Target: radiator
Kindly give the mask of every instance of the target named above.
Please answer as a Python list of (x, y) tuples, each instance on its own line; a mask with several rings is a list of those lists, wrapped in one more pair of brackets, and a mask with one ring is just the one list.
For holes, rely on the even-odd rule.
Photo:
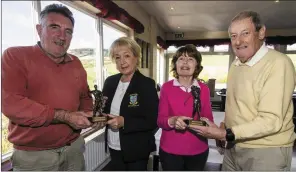
[(103, 132), (98, 135), (90, 140), (86, 141), (84, 155), (85, 159), (86, 171), (93, 171), (97, 169), (101, 165), (108, 159), (109, 156), (110, 155), (105, 153), (104, 133)]

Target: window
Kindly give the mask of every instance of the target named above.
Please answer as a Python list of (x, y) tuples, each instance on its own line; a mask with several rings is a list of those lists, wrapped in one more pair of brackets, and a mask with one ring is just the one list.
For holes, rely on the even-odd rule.
[(112, 43), (117, 39), (121, 37), (127, 36), (127, 34), (112, 27), (111, 26), (104, 23), (103, 26), (103, 42), (104, 66), (104, 79), (111, 75), (118, 73), (117, 68), (116, 70), (116, 65), (109, 56), (109, 49)]
[[(35, 36), (36, 36), (34, 31), (35, 27), (33, 24), (32, 7), (32, 1), (3, 1), (2, 4), (2, 52), (9, 47), (16, 46), (23, 46), (32, 45), (36, 44), (35, 40)], [(2, 113), (2, 126), (1, 130), (2, 134), (2, 155), (8, 153), (12, 151), (12, 144), (7, 140), (8, 132), (7, 127), (8, 129), (8, 119)]]
[(200, 52), (209, 52), (210, 51), (210, 47), (208, 46), (201, 46), (197, 47), (197, 50)]
[[(209, 52), (210, 51), (210, 47), (208, 46), (198, 46), (197, 49), (199, 52)], [(168, 53), (175, 53), (176, 52), (178, 48), (174, 46), (169, 46), (167, 50)]]
[(214, 52), (228, 52), (229, 48), (229, 45), (214, 45)]
[[(72, 12), (75, 20), (75, 24), (74, 28), (73, 37), (69, 48), (68, 53), (72, 54), (78, 57), (82, 63), (87, 73), (87, 79), (90, 89), (94, 89), (94, 85), (98, 83), (96, 75), (96, 60), (100, 59), (100, 57), (97, 53), (98, 45), (98, 39), (96, 26), (96, 22), (97, 18), (93, 17), (75, 9), (64, 4), (62, 5), (64, 5), (68, 7)], [(63, 3), (56, 1), (41, 1), (41, 7), (42, 9), (46, 6), (53, 3), (61, 4)]]
[(216, 79), (216, 83), (215, 88), (218, 89), (226, 88), (226, 84), (228, 71), (229, 61), (229, 55), (202, 55), (202, 63), (203, 69), (199, 76), (200, 79), (202, 79), (207, 82), (210, 79)]
[(289, 45), (287, 45), (287, 51), (296, 51), (296, 42), (295, 44)]
[(178, 48), (174, 46), (169, 46), (167, 49), (167, 53), (175, 53), (176, 52)]
[(164, 73), (165, 69), (164, 58), (164, 50), (161, 48), (157, 48), (157, 73), (156, 71), (157, 75), (157, 80), (156, 82), (162, 85), (164, 82)]
[(274, 49), (274, 45), (266, 45), (268, 48), (273, 49)]
[(32, 2), (30, 1), (3, 1), (2, 4), (2, 52), (9, 47), (16, 46), (25, 46), (32, 45), (36, 43), (34, 39), (35, 36), (34, 31), (35, 27), (32, 22), (33, 22), (32, 9)]

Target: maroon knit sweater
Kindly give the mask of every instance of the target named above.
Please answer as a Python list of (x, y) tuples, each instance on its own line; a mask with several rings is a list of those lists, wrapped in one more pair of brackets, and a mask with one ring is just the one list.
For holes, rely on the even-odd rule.
[(92, 111), (92, 98), (88, 95), (87, 75), (80, 61), (77, 57), (68, 54), (65, 62), (61, 64), (57, 64), (46, 55), (38, 45), (33, 46), (8, 48), (3, 54), (2, 59), (2, 113), (10, 119), (8, 130), (9, 130), (8, 140), (14, 144), (14, 148), (22, 150), (41, 150), (57, 148), (64, 146), (76, 140), (80, 133), (80, 130), (73, 130), (68, 124), (51, 124), (54, 117), (54, 109), (62, 109), (72, 111)]

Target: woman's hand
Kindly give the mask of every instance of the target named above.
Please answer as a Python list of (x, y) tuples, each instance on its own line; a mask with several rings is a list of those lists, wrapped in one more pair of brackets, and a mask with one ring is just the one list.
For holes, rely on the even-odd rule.
[(185, 130), (187, 126), (187, 124), (183, 121), (186, 119), (192, 119), (192, 118), (185, 116), (175, 116), (168, 119), (170, 120), (168, 122), (171, 127), (176, 129), (179, 130)]
[(108, 117), (112, 118), (111, 119), (107, 121), (107, 124), (113, 129), (118, 129), (124, 126), (124, 117), (110, 114), (108, 114)]
[(207, 138), (220, 140), (224, 140), (225, 141), (226, 132), (225, 129), (221, 128), (220, 128), (214, 123), (210, 121), (206, 118), (202, 118), (200, 119), (204, 121), (209, 125), (207, 126), (200, 126), (190, 125), (189, 127), (193, 130), (198, 134)]

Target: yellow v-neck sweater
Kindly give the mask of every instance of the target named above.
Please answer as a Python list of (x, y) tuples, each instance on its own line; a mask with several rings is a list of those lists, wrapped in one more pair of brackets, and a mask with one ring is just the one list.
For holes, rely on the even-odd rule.
[(235, 65), (236, 61), (233, 62), (229, 71), (228, 77), (227, 88), (226, 110), (225, 122), (227, 127), (232, 129), (235, 135), (237, 142), (237, 146), (249, 148), (278, 147), (289, 147), (293, 145), (295, 138), (293, 119), (293, 106), (292, 97), (295, 86), (295, 71), (294, 66), (290, 58), (284, 54), (271, 49), (269, 49), (265, 56), (253, 66), (249, 66), (245, 64)]

